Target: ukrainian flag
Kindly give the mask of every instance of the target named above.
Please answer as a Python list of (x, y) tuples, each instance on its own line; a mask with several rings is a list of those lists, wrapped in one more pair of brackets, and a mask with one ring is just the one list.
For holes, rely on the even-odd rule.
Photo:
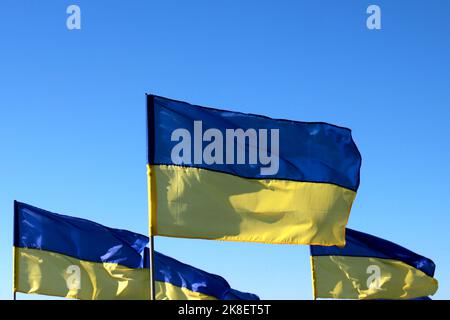
[(147, 100), (148, 110), (148, 173), (151, 234), (160, 236), (271, 243), (341, 245), (345, 243), (344, 231), (358, 187), (361, 157), (348, 129), (324, 123), (310, 123), (285, 120), (276, 120), (261, 116), (201, 107), (156, 96), (149, 95)]
[(149, 285), (149, 271), (143, 268), (143, 261), (142, 254), (148, 242), (148, 237), (127, 231), (109, 228), (87, 220), (53, 213), (23, 203), (15, 202), (14, 229), (14, 292), (20, 292), (32, 294), (40, 294), (86, 300), (99, 299), (105, 300), (116, 299), (146, 299), (150, 296)]
[[(21, 292), (31, 294), (40, 294), (86, 300), (98, 300), (125, 299), (150, 300), (150, 276), (147, 244), (149, 239), (145, 236), (124, 230), (109, 228), (91, 221), (49, 212), (23, 203), (15, 202), (14, 229), (14, 292)], [(250, 293), (246, 293), (235, 290), (221, 277), (200, 270), (159, 253), (155, 252), (155, 262), (156, 298), (163, 300), (203, 300), (207, 299), (240, 300), (259, 300), (258, 296)]]
[[(154, 253), (155, 281), (156, 300), (259, 300), (258, 296), (254, 294), (239, 291), (231, 288), (228, 282), (223, 278), (217, 275), (206, 272), (181, 262), (157, 252)], [(148, 269), (148, 258), (146, 258), (146, 266)], [(148, 256), (148, 249), (145, 254)]]
[(349, 229), (347, 230), (345, 247), (336, 247), (310, 246), (314, 298), (357, 299), (414, 299), (426, 297), (435, 293), (438, 287), (438, 282), (434, 278), (435, 264), (431, 260), (393, 243), (371, 235)]

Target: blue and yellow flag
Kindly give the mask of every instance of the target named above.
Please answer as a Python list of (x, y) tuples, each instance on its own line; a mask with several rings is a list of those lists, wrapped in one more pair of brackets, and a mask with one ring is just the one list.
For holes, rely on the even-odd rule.
[(23, 203), (15, 202), (14, 227), (14, 291), (32, 294), (40, 294), (87, 300), (96, 299), (144, 299), (149, 297), (149, 272), (143, 269), (143, 261), (142, 254), (148, 242), (147, 237), (129, 231), (109, 228), (87, 220), (58, 214), (43, 210)]
[(341, 245), (345, 243), (344, 231), (358, 187), (361, 157), (348, 129), (324, 123), (311, 123), (272, 119), (261, 116), (201, 107), (156, 96), (148, 95), (148, 172), (151, 234), (174, 237), (274, 243), (332, 245)]
[[(140, 300), (150, 300), (150, 273), (148, 267), (148, 256), (144, 258), (142, 253), (147, 251), (148, 237), (125, 230), (109, 228), (88, 220), (53, 213), (23, 203), (15, 202), (14, 229), (14, 291), (32, 294), (40, 294), (87, 300), (133, 299)], [(156, 298), (173, 300), (178, 299), (218, 299), (251, 300), (259, 298), (253, 294), (240, 292), (231, 288), (227, 282), (219, 276), (208, 273), (187, 265), (159, 253), (155, 252), (155, 264)]]
[(349, 229), (346, 229), (346, 247), (336, 247), (310, 246), (314, 298), (359, 299), (411, 299), (422, 298), (433, 294), (437, 291), (438, 283), (434, 278), (435, 264), (431, 260), (393, 243), (371, 235)]
[[(249, 300), (259, 300), (258, 296), (251, 293), (241, 292), (231, 288), (228, 282), (223, 278), (217, 275), (209, 273), (183, 263), (160, 253), (154, 252), (155, 284), (156, 299), (159, 300)], [(148, 269), (148, 258), (146, 258), (146, 266)], [(148, 257), (148, 248), (146, 251)]]

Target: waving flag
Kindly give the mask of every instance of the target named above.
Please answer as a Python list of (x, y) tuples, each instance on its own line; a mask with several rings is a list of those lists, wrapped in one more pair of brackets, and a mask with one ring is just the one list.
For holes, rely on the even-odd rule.
[(349, 229), (347, 229), (345, 248), (335, 247), (311, 246), (311, 258), (314, 298), (361, 299), (410, 299), (423, 298), (432, 295), (437, 291), (438, 283), (434, 278), (435, 264), (431, 260), (393, 243), (371, 235)]
[[(206, 272), (176, 260), (160, 253), (155, 252), (154, 257), (156, 297), (157, 300), (249, 300), (260, 300), (256, 294), (241, 292), (231, 288), (228, 282), (220, 276)], [(148, 269), (148, 258), (146, 258), (146, 266)], [(148, 256), (148, 249), (145, 254)]]
[(141, 299), (149, 297), (149, 272), (143, 268), (142, 252), (149, 241), (147, 237), (129, 231), (109, 228), (88, 220), (58, 214), (47, 211), (22, 203), (16, 202), (14, 220), (14, 291), (32, 294), (40, 294), (87, 300), (96, 299)]
[[(40, 294), (87, 300), (133, 299), (150, 300), (150, 276), (147, 244), (149, 239), (143, 235), (124, 230), (109, 228), (88, 220), (53, 213), (22, 203), (16, 202), (14, 220), (14, 291), (32, 294)], [(232, 289), (226, 280), (219, 276), (205, 272), (159, 253), (155, 252), (156, 298), (172, 300), (216, 299), (231, 300), (258, 300), (258, 296)], [(146, 254), (145, 259), (142, 254)]]
[(148, 172), (151, 231), (152, 235), (192, 238), (273, 243), (341, 245), (345, 243), (344, 231), (358, 187), (361, 157), (348, 129), (324, 123), (311, 123), (272, 119), (261, 116), (208, 108), (150, 95), (147, 100), (148, 110)]

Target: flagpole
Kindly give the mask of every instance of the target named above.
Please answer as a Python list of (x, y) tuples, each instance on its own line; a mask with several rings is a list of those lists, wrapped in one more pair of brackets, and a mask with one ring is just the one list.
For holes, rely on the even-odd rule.
[(150, 261), (149, 265), (150, 273), (150, 299), (152, 300), (156, 300), (155, 290), (154, 271), (154, 238), (152, 234), (150, 237), (150, 246), (149, 250), (150, 252), (149, 257)]
[(16, 278), (17, 278), (16, 271), (17, 264), (15, 245), (16, 230), (18, 221), (16, 221), (18, 216), (18, 203), (15, 199), (14, 201), (14, 205), (13, 224), (13, 289), (12, 287), (13, 295), (13, 299), (15, 302), (16, 298), (16, 287), (17, 283)]
[(149, 220), (149, 255), (150, 289), (150, 300), (156, 300), (155, 290), (154, 267), (154, 243), (153, 222), (154, 216), (156, 213), (156, 200), (154, 194), (155, 190), (153, 190), (154, 178), (150, 168), (152, 161), (154, 153), (154, 145), (151, 139), (154, 139), (154, 135), (153, 102), (153, 96), (146, 94), (147, 127), (147, 158), (147, 168), (148, 190), (148, 198)]
[[(317, 300), (316, 281), (315, 275), (314, 262), (313, 258), (312, 253), (311, 253), (310, 258), (311, 277), (312, 281), (312, 286), (313, 300)], [(311, 251), (311, 247), (310, 246), (310, 251)]]

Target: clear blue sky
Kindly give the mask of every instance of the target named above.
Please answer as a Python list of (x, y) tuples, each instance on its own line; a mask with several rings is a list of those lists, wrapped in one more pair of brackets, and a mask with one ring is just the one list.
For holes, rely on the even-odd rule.
[[(12, 223), (14, 199), (53, 211), (86, 218), (108, 225), (147, 234), (145, 92), (153, 93), (202, 105), (306, 121), (325, 121), (350, 128), (363, 157), (360, 188), (350, 217), (349, 226), (396, 242), (435, 261), (440, 288), (435, 298), (450, 298), (450, 196), (450, 142), (450, 2), (446, 0), (374, 1), (264, 1), (260, 0), (232, 1), (86, 1), (42, 1), (2, 0), (0, 9), (0, 298), (11, 299), (12, 273)], [(251, 244), (179, 239), (156, 238), (156, 249), (175, 258), (226, 278), (234, 288), (254, 292), (267, 299), (312, 299), (308, 246)], [(382, 11), (382, 31), (366, 29), (366, 9), (369, 4), (379, 4)], [(76, 3), (81, 7), (82, 30), (69, 31), (66, 27), (66, 7)]]

